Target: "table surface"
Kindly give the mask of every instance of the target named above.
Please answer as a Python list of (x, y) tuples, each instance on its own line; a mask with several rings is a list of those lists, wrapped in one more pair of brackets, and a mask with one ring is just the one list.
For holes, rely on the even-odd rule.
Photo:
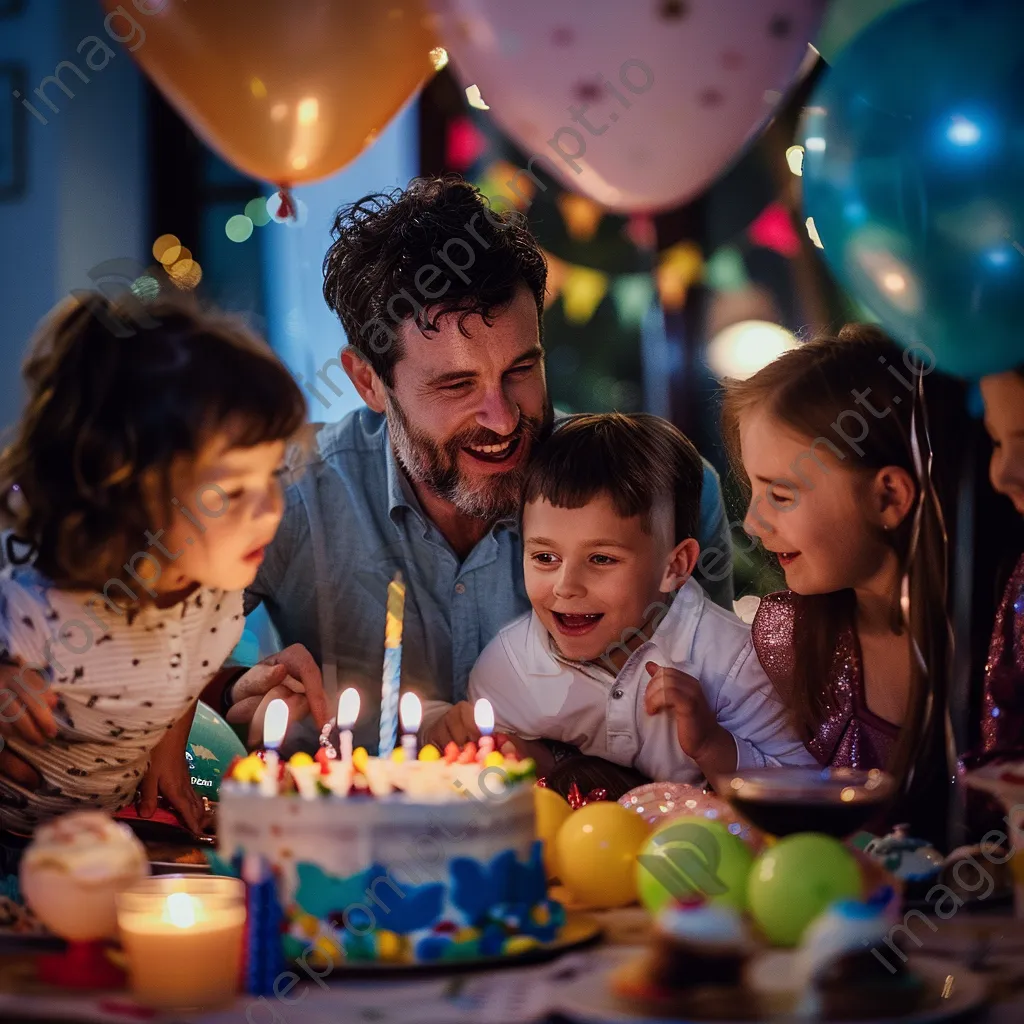
[[(595, 914), (605, 931), (602, 946), (569, 954), (550, 963), (526, 967), (402, 979), (343, 981), (330, 985), (300, 984), (279, 999), (245, 997), (226, 1011), (155, 1018), (132, 1007), (121, 997), (83, 997), (77, 1000), (31, 999), (10, 996), (10, 962), (0, 958), (0, 1019), (9, 1022), (45, 1019), (120, 1024), (159, 1019), (200, 1024), (389, 1024), (558, 1024), (564, 1019), (550, 1013), (554, 991), (570, 977), (593, 972), (596, 982), (601, 983), (600, 964), (614, 947), (643, 947), (649, 934), (650, 920), (645, 911), (635, 907)], [(1024, 922), (1003, 914), (972, 915), (965, 911), (944, 921), (933, 917), (934, 932), (919, 920), (911, 928), (920, 941), (919, 954), (949, 958), (951, 966), (985, 955), (980, 968), (991, 978), (997, 996), (986, 1019), (996, 1024), (1020, 1024), (1024, 1019)]]

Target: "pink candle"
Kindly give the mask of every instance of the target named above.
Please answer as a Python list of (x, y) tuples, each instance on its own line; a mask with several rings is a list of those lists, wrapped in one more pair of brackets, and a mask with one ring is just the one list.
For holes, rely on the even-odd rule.
[(478, 748), (478, 760), (482, 761), (495, 750), (494, 740), (492, 734), (495, 723), (495, 718), (493, 708), (489, 701), (485, 698), (479, 698), (474, 707), (474, 719), (478, 729), (482, 733)]

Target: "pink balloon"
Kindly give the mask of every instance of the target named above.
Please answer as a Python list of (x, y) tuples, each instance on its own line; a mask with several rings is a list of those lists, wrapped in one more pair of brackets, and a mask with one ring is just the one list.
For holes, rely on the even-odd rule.
[(736, 813), (728, 803), (712, 793), (704, 793), (701, 786), (668, 782), (645, 784), (630, 791), (619, 799), (620, 805), (643, 816), (650, 825), (657, 826), (674, 818), (685, 816), (697, 816), (720, 822), (733, 834), (739, 837), (756, 849), (763, 844), (763, 834)]
[(653, 212), (676, 207), (704, 191), (769, 120), (808, 54), (807, 44), (817, 32), (827, 0), (648, 0), (643, 4), (612, 0), (516, 0), (507, 4), (484, 0), (430, 0), (440, 17), (441, 33), (463, 86), (476, 85), (496, 122), (528, 153), (529, 165), (513, 182), (518, 187), (535, 165), (551, 172), (566, 186), (617, 212)]

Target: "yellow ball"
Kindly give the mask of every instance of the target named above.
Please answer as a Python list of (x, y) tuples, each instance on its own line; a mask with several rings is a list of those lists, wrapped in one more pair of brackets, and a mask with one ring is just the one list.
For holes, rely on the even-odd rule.
[(393, 763), (401, 763), (405, 761), (405, 752), (403, 748), (397, 747), (392, 752), (390, 758)]
[(437, 747), (432, 744), (427, 744), (420, 749), (418, 755), (418, 760), (427, 762), (440, 760), (441, 754)]
[(561, 826), (556, 837), (555, 846), (560, 879), (578, 902), (592, 908), (608, 908), (629, 905), (637, 900), (636, 858), (651, 830), (643, 817), (613, 802), (603, 801), (588, 805), (571, 814)]
[(352, 763), (355, 770), (359, 772), (365, 772), (369, 757), (368, 753), (365, 747), (359, 747), (354, 750), (352, 758)]
[(535, 837), (543, 842), (543, 855), (546, 873), (549, 879), (557, 877), (558, 871), (555, 850), (555, 838), (562, 824), (572, 813), (572, 809), (566, 800), (553, 790), (534, 786), (535, 821)]
[(499, 752), (493, 751), (484, 757), (484, 767), (502, 767), (505, 762), (505, 757)]
[(313, 758), (307, 753), (299, 751), (292, 755), (288, 762), (288, 767), (297, 767), (299, 768), (312, 766), (315, 763)]

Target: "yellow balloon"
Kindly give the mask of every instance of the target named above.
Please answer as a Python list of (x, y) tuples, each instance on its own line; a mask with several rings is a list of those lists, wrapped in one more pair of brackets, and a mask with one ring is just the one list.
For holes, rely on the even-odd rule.
[(547, 876), (549, 880), (558, 876), (557, 860), (555, 848), (555, 838), (562, 824), (572, 813), (571, 807), (561, 795), (550, 789), (534, 786), (535, 819), (535, 837), (543, 842), (543, 857)]
[(595, 908), (607, 908), (629, 905), (637, 900), (636, 858), (650, 831), (650, 827), (643, 817), (613, 802), (602, 801), (588, 805), (571, 814), (559, 829), (555, 844), (560, 879), (579, 903)]
[(325, 178), (347, 164), (366, 148), (426, 79), (448, 59), (436, 40), (434, 21), (423, 0), (390, 0), (386, 3), (345, 0), (249, 0), (242, 5), (212, 0), (188, 3), (135, 0), (136, 11), (127, 16), (118, 0), (104, 0), (112, 36), (129, 36), (133, 17), (145, 30), (144, 44), (132, 47), (134, 58), (196, 132), (242, 172), (283, 186)]

